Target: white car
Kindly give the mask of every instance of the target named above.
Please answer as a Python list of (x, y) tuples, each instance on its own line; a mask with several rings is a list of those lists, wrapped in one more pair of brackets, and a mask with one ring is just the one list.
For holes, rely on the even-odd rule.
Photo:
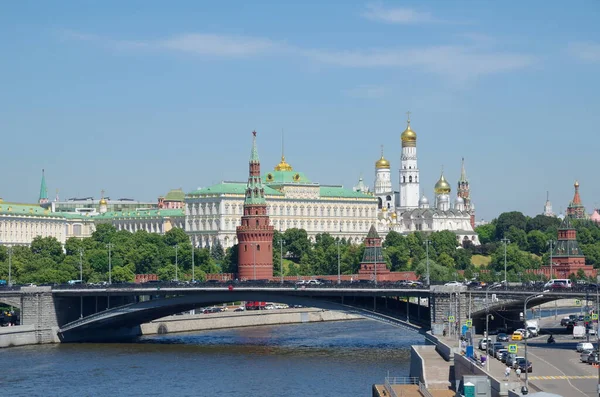
[(581, 352), (585, 350), (588, 350), (593, 351), (594, 349), (593, 344), (588, 342), (581, 342), (577, 344), (576, 348), (577, 352)]
[(445, 286), (460, 286), (464, 285), (460, 282), (456, 281), (450, 281), (452, 282), (448, 282), (443, 285)]
[(499, 360), (501, 359), (502, 355), (504, 352), (508, 352), (508, 349), (497, 349), (495, 353), (495, 357)]
[(489, 338), (482, 338), (484, 339), (480, 339), (479, 344), (479, 349), (482, 350), (486, 350), (487, 348), (487, 342), (492, 343), (492, 340)]

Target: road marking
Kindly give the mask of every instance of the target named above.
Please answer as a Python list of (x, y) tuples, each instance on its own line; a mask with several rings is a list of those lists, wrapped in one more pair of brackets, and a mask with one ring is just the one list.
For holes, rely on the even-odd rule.
[(566, 378), (565, 377), (566, 380), (572, 388), (578, 391), (585, 396), (588, 397), (588, 394), (585, 393), (581, 390), (573, 385), (570, 380), (564, 372), (552, 364), (540, 357), (533, 353), (529, 353), (532, 355), (545, 363), (550, 366), (553, 367), (558, 371), (563, 374)]
[(577, 379), (596, 379), (598, 375), (583, 375), (579, 376), (575, 375), (576, 376), (529, 376), (528, 379), (533, 380), (567, 380), (572, 379), (576, 380)]

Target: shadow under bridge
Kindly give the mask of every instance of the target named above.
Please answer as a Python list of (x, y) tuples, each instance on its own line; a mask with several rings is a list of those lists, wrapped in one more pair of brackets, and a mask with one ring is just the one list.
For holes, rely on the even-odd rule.
[(217, 305), (224, 302), (247, 301), (269, 301), (344, 312), (361, 316), (365, 318), (386, 323), (404, 328), (413, 332), (423, 333), (426, 329), (420, 324), (414, 324), (399, 318), (389, 311), (378, 312), (374, 310), (365, 309), (363, 299), (356, 301), (351, 298), (346, 298), (347, 303), (341, 303), (339, 298), (311, 296), (294, 295), (272, 291), (235, 290), (231, 291), (225, 290), (158, 298), (120, 306), (91, 315), (64, 325), (60, 328), (59, 335), (62, 342), (74, 342), (112, 340), (138, 337), (141, 333), (140, 325), (160, 318), (205, 306)]

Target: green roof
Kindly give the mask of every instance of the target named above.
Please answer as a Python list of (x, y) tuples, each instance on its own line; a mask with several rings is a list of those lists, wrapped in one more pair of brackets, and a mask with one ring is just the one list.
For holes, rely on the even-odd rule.
[(351, 198), (370, 199), (375, 200), (374, 196), (368, 195), (358, 191), (354, 191), (350, 189), (347, 189), (341, 186), (320, 186), (320, 197)]
[(185, 216), (183, 209), (153, 209), (152, 210), (122, 211), (108, 212), (92, 217), (96, 220), (111, 219), (143, 218), (150, 218), (181, 217)]
[(311, 182), (302, 172), (292, 171), (270, 171), (262, 177), (263, 181), (268, 185), (291, 184), (310, 184)]
[(48, 209), (44, 208), (37, 204), (14, 203), (6, 202), (0, 202), (0, 214), (6, 215), (32, 216), (53, 218), (74, 219), (84, 219), (89, 217), (82, 214), (71, 213), (53, 212)]
[[(247, 187), (247, 183), (237, 182), (221, 182), (221, 183), (208, 187), (199, 189), (195, 191), (188, 193), (188, 195), (215, 195), (230, 194), (246, 196), (245, 195)], [(264, 191), (266, 196), (283, 196), (283, 194), (277, 190), (264, 185)]]
[(165, 201), (172, 201), (183, 202), (185, 198), (185, 194), (183, 190), (181, 189), (172, 189), (166, 194), (165, 198), (164, 196)]

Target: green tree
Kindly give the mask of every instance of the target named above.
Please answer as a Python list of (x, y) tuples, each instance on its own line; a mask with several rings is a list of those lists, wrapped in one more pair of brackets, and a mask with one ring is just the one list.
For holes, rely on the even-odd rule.
[(518, 245), (519, 249), (524, 250), (524, 251), (528, 250), (527, 237), (526, 233), (523, 229), (519, 229), (514, 226), (511, 226), (505, 234), (505, 238), (509, 239), (511, 243), (514, 243)]
[(210, 250), (210, 254), (213, 259), (217, 262), (220, 263), (224, 260), (225, 254), (223, 247), (218, 239), (215, 244), (213, 244)]
[(455, 270), (455, 263), (453, 258), (445, 252), (442, 252), (438, 257), (437, 262), (439, 265), (445, 268), (449, 269), (453, 271)]
[(225, 258), (223, 262), (222, 268), (224, 273), (237, 273), (238, 269), (238, 252), (239, 248), (237, 243), (233, 247), (227, 248)]
[(294, 228), (289, 228), (284, 233), (285, 250), (291, 257), (291, 258), (297, 261), (301, 259), (303, 255), (310, 251), (311, 245), (306, 230)]
[(179, 228), (173, 228), (166, 232), (164, 236), (164, 241), (166, 245), (170, 246), (174, 246), (178, 244), (189, 244), (190, 241), (188, 236), (183, 229)]
[(495, 225), (496, 227), (496, 239), (499, 240), (505, 237), (506, 232), (513, 226), (518, 229), (525, 230), (527, 223), (527, 217), (520, 212), (514, 211), (510, 212), (506, 212), (501, 214), (496, 221)]
[(399, 233), (395, 231), (389, 231), (385, 238), (382, 245), (386, 248), (389, 247), (395, 247), (406, 246), (406, 244), (405, 237), (403, 236)]
[(539, 230), (535, 229), (530, 231), (527, 235), (527, 243), (529, 251), (537, 255), (543, 255), (546, 249), (547, 245), (547, 239), (545, 234)]
[(530, 233), (528, 232), (535, 230), (540, 231), (544, 233), (550, 229), (556, 229), (560, 224), (560, 219), (555, 217), (550, 217), (543, 215), (538, 215), (533, 218), (529, 219), (526, 226), (526, 232)]
[(131, 282), (135, 281), (135, 275), (131, 270), (130, 268), (126, 267), (119, 266), (115, 266), (112, 270), (112, 274), (111, 275), (112, 281), (117, 282)]
[(48, 258), (55, 262), (61, 262), (63, 258), (63, 254), (62, 247), (61, 243), (54, 237), (46, 237), (36, 236), (32, 241), (31, 246), (30, 244), (31, 251), (34, 255), (43, 257)]
[(487, 223), (489, 224), (482, 225), (475, 228), (475, 232), (478, 234), (479, 238), (481, 244), (485, 244), (490, 243), (496, 240), (496, 226), (492, 223)]
[(95, 242), (106, 244), (112, 241), (113, 238), (117, 232), (115, 227), (113, 225), (106, 223), (96, 224), (96, 230), (92, 234), (92, 238)]
[[(429, 267), (430, 281), (433, 282), (448, 281), (453, 278), (453, 271), (444, 267), (436, 262), (430, 259), (429, 262)], [(427, 272), (427, 265), (426, 260), (421, 260), (414, 268), (415, 274), (421, 278), (419, 279), (425, 280)]]
[(471, 266), (471, 262), (472, 254), (471, 250), (467, 249), (456, 249), (454, 252), (453, 258), (457, 269), (465, 270)]
[(174, 265), (172, 264), (168, 264), (164, 266), (163, 266), (158, 269), (157, 274), (158, 278), (163, 281), (171, 281), (175, 279), (176, 270)]
[(444, 253), (451, 257), (453, 256), (457, 248), (457, 239), (456, 234), (450, 231), (445, 230), (443, 231), (435, 232), (431, 233), (430, 238), (432, 242), (434, 248), (437, 254), (440, 255)]

